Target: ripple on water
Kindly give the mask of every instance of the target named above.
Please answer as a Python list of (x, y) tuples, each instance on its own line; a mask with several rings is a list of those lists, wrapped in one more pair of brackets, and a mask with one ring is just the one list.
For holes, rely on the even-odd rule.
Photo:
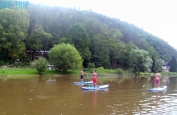
[(177, 96), (177, 94), (167, 94), (170, 96)]

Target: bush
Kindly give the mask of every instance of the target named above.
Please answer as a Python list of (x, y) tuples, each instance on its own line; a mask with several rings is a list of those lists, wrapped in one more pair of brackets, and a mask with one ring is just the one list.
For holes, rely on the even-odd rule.
[(5, 65), (5, 62), (1, 60), (0, 61), (0, 66)]
[(95, 68), (95, 64), (93, 63), (88, 63), (88, 67), (89, 69), (94, 68)]
[(46, 72), (47, 66), (47, 60), (45, 58), (41, 57), (37, 60), (35, 60), (34, 64), (34, 68), (39, 72), (37, 73), (42, 74), (45, 70)]
[(30, 64), (27, 62), (23, 62), (21, 66), (22, 68), (29, 67)]
[(117, 74), (122, 75), (124, 71), (125, 70), (123, 70), (120, 68), (117, 69)]
[(97, 69), (104, 69), (104, 67), (100, 67)]
[(50, 51), (48, 55), (49, 55), (49, 59), (51, 64), (56, 66), (60, 72), (60, 69), (64, 74), (69, 69), (77, 69), (82, 67), (82, 63), (83, 63), (82, 57), (81, 57), (79, 52), (77, 50), (73, 45), (69, 44), (62, 43), (62, 44), (55, 45)]
[(12, 60), (8, 60), (7, 64), (8, 63), (10, 65), (14, 64), (14, 61)]

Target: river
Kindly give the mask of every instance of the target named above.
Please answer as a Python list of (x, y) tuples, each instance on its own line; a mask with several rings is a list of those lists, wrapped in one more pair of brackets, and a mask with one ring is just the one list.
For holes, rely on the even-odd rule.
[[(167, 85), (167, 91), (163, 92), (155, 93), (149, 92), (148, 89), (153, 87), (152, 81), (148, 78), (136, 78), (132, 77), (125, 79), (120, 77), (110, 81), (103, 81), (98, 84), (110, 84), (108, 90), (96, 91), (86, 91), (82, 90), (80, 85), (74, 85), (73, 82), (77, 80), (75, 77), (67, 76), (64, 77), (61, 76), (57, 77), (53, 77), (54, 81), (45, 81), (48, 79), (39, 77), (28, 79), (23, 80), (17, 79), (5, 79), (7, 78), (0, 79), (0, 88), (1, 92), (0, 97), (0, 115), (158, 115), (177, 115), (177, 77), (166, 77), (161, 81), (163, 85)], [(86, 80), (88, 81), (91, 79), (87, 78)], [(101, 81), (102, 77), (98, 80)]]

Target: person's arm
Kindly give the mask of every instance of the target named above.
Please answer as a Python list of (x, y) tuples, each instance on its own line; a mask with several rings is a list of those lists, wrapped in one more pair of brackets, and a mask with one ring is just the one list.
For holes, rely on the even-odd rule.
[(98, 74), (96, 74), (97, 76), (97, 78), (99, 78)]

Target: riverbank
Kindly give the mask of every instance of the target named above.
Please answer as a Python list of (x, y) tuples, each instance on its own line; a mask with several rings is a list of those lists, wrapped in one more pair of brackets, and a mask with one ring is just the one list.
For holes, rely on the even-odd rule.
[[(17, 75), (24, 74), (37, 75), (38, 73), (36, 69), (28, 68), (0, 68), (0, 75), (7, 75), (11, 74), (15, 75), (19, 74)], [(102, 69), (96, 68), (90, 69), (84, 68), (84, 73), (88, 74), (93, 72), (93, 70), (98, 70), (96, 71), (100, 74), (106, 74), (104, 73), (111, 74), (116, 74), (116, 70), (106, 69)], [(54, 74), (62, 74), (62, 73), (58, 71), (53, 69), (51, 70), (47, 69), (49, 70), (46, 70), (43, 74), (43, 75)], [(69, 70), (65, 73), (66, 75), (69, 74), (80, 74), (80, 69), (75, 69), (77, 70)]]
[[(15, 75), (13, 76), (24, 75), (29, 75), (27, 76), (31, 75), (33, 76), (35, 75), (39, 75), (36, 69), (28, 68), (0, 68), (0, 76)], [(107, 69), (97, 68), (87, 69), (89, 68), (84, 68), (84, 71), (86, 76), (90, 76), (93, 70), (97, 70), (98, 74), (102, 76), (108, 76), (106, 77), (116, 76), (118, 75), (119, 77), (120, 74), (118, 74), (117, 70)], [(78, 75), (80, 74), (80, 70), (78, 69), (76, 70), (68, 70), (67, 73), (63, 74), (60, 72), (56, 70), (47, 70), (42, 74), (45, 75), (56, 75), (54, 76), (61, 75)], [(162, 75), (177, 76), (177, 73), (175, 72), (161, 72)], [(140, 73), (140, 77), (153, 76), (154, 76), (154, 73), (144, 72), (146, 73)], [(133, 76), (134, 74), (132, 72), (128, 71), (123, 71), (121, 74), (124, 75), (129, 75)]]

